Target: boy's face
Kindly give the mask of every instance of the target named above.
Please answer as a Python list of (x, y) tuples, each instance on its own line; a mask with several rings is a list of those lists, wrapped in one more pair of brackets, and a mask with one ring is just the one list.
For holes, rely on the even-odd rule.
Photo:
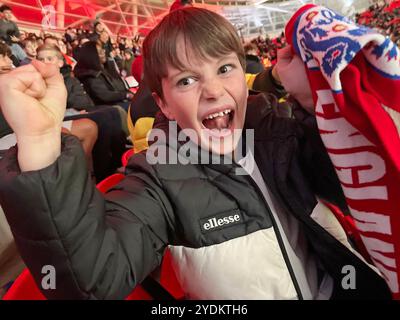
[(60, 59), (55, 51), (49, 50), (41, 50), (37, 55), (37, 59), (42, 62), (47, 64), (51, 64), (56, 65), (60, 68), (62, 67), (64, 63), (63, 63), (62, 59)]
[(104, 64), (107, 60), (106, 54), (104, 48), (98, 43), (97, 42), (96, 47), (99, 58), (101, 64)]
[(31, 58), (36, 58), (36, 54), (37, 46), (35, 43), (29, 41), (26, 43), (25, 50), (26, 54)]
[(130, 60), (132, 56), (130, 53), (125, 53), (124, 55), (126, 60)]
[(95, 28), (96, 32), (100, 34), (104, 29), (104, 26), (100, 23), (98, 24), (97, 24)]
[(3, 10), (3, 15), (6, 20), (12, 20), (13, 17), (12, 12), (11, 10), (5, 10), (4, 12)]
[(12, 62), (10, 58), (6, 55), (4, 55), (0, 54), (0, 74), (6, 73), (10, 71), (12, 68)]
[(107, 32), (106, 31), (102, 31), (100, 35), (99, 40), (104, 44), (106, 44), (108, 41), (110, 37), (109, 36)]
[(185, 48), (182, 38), (177, 44), (178, 59), (186, 66), (183, 71), (170, 66), (167, 67), (168, 75), (162, 79), (162, 86), (164, 98), (160, 99), (155, 93), (153, 95), (164, 114), (171, 120), (176, 120), (181, 129), (193, 129), (196, 133), (196, 138), (202, 148), (218, 154), (229, 154), (236, 148), (244, 122), (248, 93), (244, 73), (236, 53), (233, 52), (219, 58), (210, 57), (206, 60), (197, 59), (190, 48)]

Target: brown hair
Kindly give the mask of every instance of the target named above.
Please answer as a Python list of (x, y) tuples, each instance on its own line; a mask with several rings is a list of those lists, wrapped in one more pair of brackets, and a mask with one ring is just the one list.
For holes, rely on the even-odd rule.
[(44, 44), (37, 48), (37, 55), (42, 51), (52, 51), (56, 52), (57, 56), (61, 61), (62, 59), (63, 61), (64, 57), (58, 46), (50, 44)]
[(29, 42), (35, 45), (37, 45), (37, 40), (33, 38), (29, 37), (24, 40), (22, 42), (23, 47), (25, 48), (26, 46)]
[(182, 62), (178, 60), (177, 47), (178, 38), (183, 37), (186, 49), (190, 47), (198, 59), (204, 60), (208, 57), (218, 58), (235, 51), (239, 59), (243, 70), (245, 70), (245, 57), (242, 45), (235, 29), (226, 19), (216, 13), (205, 9), (193, 7), (188, 7), (173, 11), (164, 18), (149, 34), (145, 39), (143, 46), (144, 72), (144, 77), (151, 91), (156, 93), (161, 98), (163, 98), (161, 79), (167, 76), (167, 64), (179, 69), (184, 69)]
[(246, 54), (252, 51), (258, 51), (258, 48), (256, 44), (252, 43), (248, 43), (244, 45), (244, 50)]
[(6, 56), (10, 57), (12, 54), (11, 50), (7, 44), (0, 42), (0, 55)]

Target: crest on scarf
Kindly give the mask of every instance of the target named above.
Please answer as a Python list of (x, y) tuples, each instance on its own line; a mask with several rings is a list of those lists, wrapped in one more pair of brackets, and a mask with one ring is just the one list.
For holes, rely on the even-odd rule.
[(309, 69), (318, 68), (325, 74), (327, 80), (335, 91), (341, 91), (339, 76), (340, 73), (352, 60), (360, 50), (363, 50), (367, 61), (385, 77), (396, 78), (400, 78), (399, 68), (400, 66), (400, 55), (398, 47), (387, 38), (371, 29), (357, 25), (348, 19), (328, 9), (324, 8), (320, 10), (310, 10), (306, 15), (305, 19), (299, 20), (297, 28), (297, 40), (295, 45)]

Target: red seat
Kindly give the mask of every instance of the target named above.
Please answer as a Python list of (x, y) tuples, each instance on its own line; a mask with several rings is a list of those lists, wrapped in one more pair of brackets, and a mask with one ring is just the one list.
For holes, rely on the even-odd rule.
[(134, 154), (134, 150), (132, 149), (130, 149), (126, 151), (122, 156), (121, 161), (124, 168), (126, 166), (128, 162), (130, 157)]
[(32, 276), (27, 267), (18, 277), (3, 297), (3, 300), (47, 300), (40, 291), (36, 285)]
[[(38, 288), (28, 268), (26, 268), (18, 277), (15, 281), (11, 287), (3, 297), (3, 300), (47, 300)], [(153, 298), (143, 289), (141, 285), (137, 285), (130, 295), (125, 300), (152, 300)]]
[(97, 184), (97, 187), (100, 192), (105, 193), (111, 188), (114, 186), (124, 178), (124, 175), (119, 173), (116, 173), (106, 178)]

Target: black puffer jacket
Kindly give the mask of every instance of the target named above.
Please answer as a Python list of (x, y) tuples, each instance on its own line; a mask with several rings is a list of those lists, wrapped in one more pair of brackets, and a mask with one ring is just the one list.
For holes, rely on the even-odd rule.
[(254, 55), (246, 55), (246, 73), (255, 74), (257, 74), (265, 70), (265, 69), (263, 65), (260, 61), (259, 57)]
[(117, 104), (117, 103), (125, 100), (128, 92), (121, 78), (113, 76), (113, 74), (107, 71), (100, 63), (96, 47), (96, 43), (92, 42), (86, 42), (81, 48), (79, 52), (79, 60), (74, 70), (75, 75), (83, 84), (86, 91), (93, 100), (96, 105), (107, 104)]
[(60, 70), (63, 76), (65, 85), (67, 89), (67, 108), (73, 108), (77, 110), (82, 110), (91, 111), (95, 110), (95, 105), (91, 98), (86, 92), (83, 87), (82, 83), (78, 79), (71, 76), (72, 69), (70, 65), (65, 64)]
[[(216, 299), (237, 297), (232, 295), (239, 286), (241, 298), (297, 299), (301, 296), (287, 260), (273, 216), (258, 187), (249, 176), (236, 174), (237, 164), (172, 165), (158, 164), (150, 165), (144, 153), (133, 155), (127, 167), (127, 177), (104, 197), (96, 189), (83, 165), (85, 157), (77, 141), (71, 137), (64, 137), (62, 153), (55, 163), (39, 171), (19, 173), (16, 150), (12, 148), (0, 164), (0, 201), (9, 222), (21, 255), (39, 284), (43, 276), (41, 270), (44, 265), (53, 265), (57, 271), (56, 290), (42, 290), (48, 298), (81, 299), (104, 299), (123, 298), (154, 269), (160, 264), (166, 246), (170, 247), (178, 277), (189, 298)], [(254, 157), (264, 179), (280, 207), (298, 220), (302, 226), (310, 247), (334, 281), (333, 298), (355, 299), (360, 298), (382, 299), (390, 297), (386, 284), (377, 274), (314, 221), (310, 216), (316, 204), (315, 194), (324, 199), (343, 206), (343, 196), (329, 159), (316, 132), (289, 119), (277, 116), (274, 100), (265, 95), (255, 97), (249, 102), (245, 126), (255, 129), (255, 144)], [(356, 290), (345, 290), (341, 287), (343, 267), (350, 265), (355, 268), (357, 279)], [(169, 123), (164, 118), (155, 126), (166, 131)], [(269, 277), (267, 267), (276, 268)], [(215, 226), (219, 218), (222, 224)]]
[(12, 133), (13, 131), (9, 125), (8, 124), (0, 109), (0, 138), (1, 138), (7, 135)]

